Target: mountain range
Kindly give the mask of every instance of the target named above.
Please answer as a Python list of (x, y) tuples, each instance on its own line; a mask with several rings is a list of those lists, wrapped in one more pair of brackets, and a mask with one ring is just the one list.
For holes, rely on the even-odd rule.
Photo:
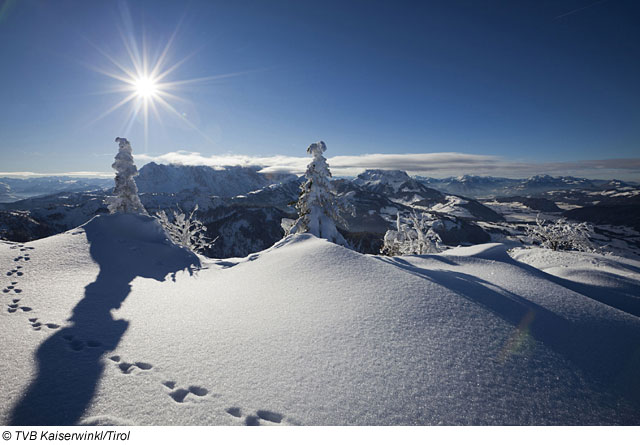
[(476, 198), (488, 198), (538, 194), (554, 190), (609, 190), (634, 185), (617, 180), (594, 180), (569, 176), (554, 177), (547, 175), (537, 175), (523, 179), (515, 179), (486, 176), (463, 175), (463, 176), (444, 178), (440, 179), (427, 177), (416, 177), (416, 179), (428, 186), (446, 193), (458, 194)]
[[(379, 253), (385, 231), (395, 227), (397, 215), (407, 216), (414, 212), (429, 214), (430, 219), (442, 221), (434, 227), (446, 245), (452, 246), (485, 243), (492, 239), (492, 230), (500, 232), (505, 219), (503, 215), (473, 196), (488, 196), (490, 191), (502, 190), (499, 202), (519, 204), (536, 211), (560, 213), (565, 210), (555, 204), (563, 202), (576, 209), (576, 203), (585, 208), (604, 203), (632, 206), (625, 211), (625, 216), (631, 215), (629, 226), (635, 227), (638, 207), (632, 200), (639, 192), (637, 188), (621, 182), (594, 181), (581, 178), (538, 176), (523, 180), (469, 176), (444, 180), (411, 177), (402, 170), (367, 170), (354, 179), (343, 178), (332, 181), (338, 198), (356, 212), (342, 214), (346, 222), (338, 228), (355, 249), (363, 253)], [(197, 216), (204, 222), (210, 235), (219, 238), (206, 254), (217, 258), (240, 257), (269, 247), (283, 237), (282, 220), (298, 217), (293, 205), (297, 200), (302, 179), (288, 174), (264, 175), (255, 167), (234, 167), (218, 169), (202, 166), (163, 165), (151, 163), (142, 167), (136, 179), (142, 202), (150, 214), (163, 210), (181, 210), (186, 212), (198, 206)], [(2, 178), (12, 190), (42, 195), (0, 205), (0, 237), (21, 242), (63, 232), (84, 223), (95, 215), (108, 213), (103, 201), (110, 192), (111, 180), (71, 180), (66, 182), (59, 178), (37, 178), (7, 181)], [(626, 217), (610, 211), (603, 216), (598, 207), (593, 210), (575, 209), (576, 219), (589, 220), (601, 224), (609, 220), (618, 224)], [(457, 193), (464, 185), (466, 193)]]

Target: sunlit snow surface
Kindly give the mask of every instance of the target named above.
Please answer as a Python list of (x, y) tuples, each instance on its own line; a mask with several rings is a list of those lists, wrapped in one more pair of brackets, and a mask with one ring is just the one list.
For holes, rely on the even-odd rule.
[[(446, 254), (389, 258), (362, 255), (308, 235), (291, 237), (264, 251), (241, 259), (201, 260), (167, 242), (149, 217), (100, 216), (78, 229), (27, 244), (0, 243), (2, 359), (0, 363), (0, 423), (171, 424), (234, 425), (475, 424), (640, 424), (640, 320), (627, 308), (620, 310), (620, 300), (638, 298), (640, 262), (575, 253), (564, 273), (555, 272), (562, 260), (538, 250), (515, 252), (513, 260), (502, 245), (492, 244), (450, 250)], [(570, 274), (571, 267), (588, 272), (592, 259), (605, 261), (607, 275)], [(595, 298), (604, 289), (617, 298)]]

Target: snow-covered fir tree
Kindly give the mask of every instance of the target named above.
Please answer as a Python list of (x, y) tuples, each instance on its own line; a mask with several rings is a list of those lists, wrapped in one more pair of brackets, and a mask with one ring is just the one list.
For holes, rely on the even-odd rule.
[(423, 213), (420, 217), (414, 211), (408, 218), (408, 223), (403, 222), (398, 211), (396, 222), (396, 230), (388, 230), (385, 234), (381, 254), (392, 256), (400, 255), (440, 253), (443, 249), (441, 237), (433, 230), (432, 221)]
[(202, 222), (194, 216), (198, 208), (197, 204), (190, 214), (187, 215), (181, 211), (173, 211), (171, 220), (163, 209), (155, 215), (167, 234), (175, 243), (183, 246), (197, 253), (202, 253), (214, 243), (217, 239), (211, 240), (206, 237), (205, 233), (207, 229)]
[(346, 241), (336, 228), (336, 222), (346, 225), (346, 223), (340, 214), (341, 211), (349, 211), (346, 207), (339, 202), (330, 180), (331, 174), (327, 161), (323, 154), (326, 150), (325, 142), (321, 141), (308, 146), (307, 151), (313, 158), (307, 169), (305, 176), (306, 180), (301, 186), (301, 192), (296, 207), (299, 217), (286, 234), (303, 233), (310, 233), (316, 236), (344, 246), (348, 245)]
[(526, 233), (534, 242), (544, 248), (555, 250), (574, 250), (586, 252), (597, 252), (598, 250), (590, 240), (590, 236), (593, 232), (592, 227), (585, 222), (579, 223), (570, 222), (565, 218), (561, 218), (552, 223), (539, 218), (538, 214), (535, 225), (526, 227)]
[(148, 215), (139, 198), (137, 186), (133, 178), (138, 174), (133, 158), (131, 145), (127, 139), (118, 137), (114, 140), (119, 143), (119, 151), (115, 157), (115, 162), (111, 165), (116, 171), (114, 195), (107, 198), (106, 202), (111, 213), (131, 213)]

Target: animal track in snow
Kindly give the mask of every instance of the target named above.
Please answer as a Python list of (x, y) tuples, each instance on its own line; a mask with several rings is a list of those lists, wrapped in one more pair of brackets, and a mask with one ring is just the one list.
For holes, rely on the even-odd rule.
[[(187, 396), (192, 395), (198, 397), (204, 397), (209, 394), (209, 390), (204, 387), (196, 385), (191, 385), (186, 388), (176, 388), (177, 382), (174, 380), (162, 380), (161, 384), (168, 389), (171, 390), (168, 394), (175, 402), (180, 403), (188, 402)], [(149, 363), (140, 361), (132, 362), (124, 361), (120, 355), (113, 355), (108, 357), (123, 374), (130, 374), (135, 371), (147, 371), (152, 369), (153, 365)]]
[(18, 310), (22, 310), (24, 312), (28, 312), (32, 311), (32, 308), (27, 306), (20, 306), (16, 300), (12, 303), (7, 305), (8, 307), (8, 312), (10, 313), (14, 313), (18, 311)]
[(206, 396), (210, 392), (206, 388), (192, 385), (188, 389), (180, 388), (176, 389), (168, 394), (175, 401), (179, 403), (184, 403), (186, 397), (190, 394), (200, 397)]
[(109, 357), (110, 360), (116, 363), (116, 365), (120, 370), (124, 374), (130, 374), (137, 369), (144, 371), (152, 369), (153, 365), (149, 363), (139, 361), (132, 363), (121, 361), (121, 357), (118, 355), (114, 355)]
[(101, 346), (102, 345), (99, 341), (90, 340), (86, 342), (82, 340), (76, 338), (75, 336), (70, 334), (65, 334), (67, 335), (63, 335), (63, 339), (67, 342), (70, 349), (77, 352), (81, 351), (85, 349), (85, 347), (94, 348)]
[(260, 419), (270, 422), (275, 423), (281, 423), (284, 416), (278, 413), (266, 410), (258, 410), (256, 414), (257, 414)]
[(32, 328), (36, 331), (40, 331), (43, 327), (47, 327), (49, 329), (54, 330), (59, 328), (60, 327), (58, 324), (54, 323), (45, 323), (38, 321), (38, 317), (28, 318), (29, 323), (30, 323)]
[(134, 365), (143, 370), (148, 370), (152, 368), (153, 367), (151, 364), (144, 362), (135, 362)]
[(253, 415), (250, 415), (245, 418), (245, 425), (248, 426), (259, 426), (261, 425), (257, 416)]
[[(260, 421), (268, 422), (265, 424), (278, 424), (282, 423), (284, 416), (281, 414), (273, 411), (265, 410), (258, 410), (255, 414), (247, 415), (244, 419), (244, 424), (247, 426), (258, 426), (263, 425)], [(241, 408), (237, 407), (231, 407), (226, 409), (227, 413), (235, 418), (242, 419), (243, 415)]]
[(197, 396), (202, 397), (206, 396), (209, 392), (206, 388), (198, 386), (193, 385), (188, 387), (188, 391), (193, 394)]
[(172, 399), (178, 403), (183, 403), (186, 397), (189, 393), (189, 391), (185, 389), (181, 388), (179, 388), (169, 393), (169, 395)]
[(15, 293), (21, 293), (22, 291), (22, 289), (18, 289), (14, 287), (16, 286), (11, 285), (9, 286), (8, 286), (4, 289), (3, 290), (4, 293), (8, 293), (11, 291), (13, 291)]
[[(251, 414), (245, 416), (242, 409), (236, 406), (232, 406), (225, 410), (226, 413), (248, 426), (274, 425), (283, 424), (293, 424), (289, 421), (284, 422), (285, 416), (277, 412), (269, 410), (263, 409), (258, 410)], [(176, 403), (182, 404), (209, 396), (220, 396), (217, 394), (212, 394), (209, 389), (203, 386), (195, 385), (191, 385), (184, 387), (178, 386), (176, 380), (165, 379), (159, 382), (168, 390), (167, 395)], [(131, 374), (136, 371), (144, 371), (154, 368), (151, 364), (144, 362), (132, 362), (124, 361), (121, 356), (116, 354), (108, 357), (120, 371), (124, 374)]]

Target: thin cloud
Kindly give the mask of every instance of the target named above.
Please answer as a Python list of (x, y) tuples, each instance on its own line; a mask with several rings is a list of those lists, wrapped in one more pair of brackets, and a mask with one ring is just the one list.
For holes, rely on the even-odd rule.
[[(589, 160), (541, 163), (512, 161), (496, 156), (470, 154), (450, 152), (437, 153), (409, 154), (366, 154), (355, 156), (336, 156), (327, 158), (334, 176), (354, 176), (367, 169), (405, 170), (410, 174), (438, 177), (455, 176), (465, 174), (502, 176), (509, 177), (521, 177), (539, 174), (570, 175), (581, 175), (587, 177), (640, 177), (640, 158)], [(186, 165), (203, 165), (221, 169), (227, 166), (259, 166), (263, 173), (285, 173), (303, 174), (310, 161), (309, 157), (278, 156), (262, 157), (234, 154), (206, 156), (196, 152), (178, 151), (155, 156), (143, 154), (134, 156), (139, 165), (149, 162)]]
[[(558, 176), (566, 175), (605, 179), (612, 178), (627, 180), (640, 180), (640, 158), (587, 160), (537, 163), (510, 160), (496, 156), (447, 152), (437, 153), (407, 154), (384, 154), (378, 153), (353, 156), (335, 156), (327, 159), (334, 176), (356, 176), (367, 169), (404, 170), (410, 174), (442, 178), (467, 174), (521, 178), (539, 174), (547, 174)], [(158, 155), (140, 154), (133, 155), (139, 168), (148, 163), (208, 166), (218, 170), (230, 166), (259, 167), (262, 173), (290, 173), (299, 175), (304, 173), (311, 158), (279, 155), (266, 157), (232, 154), (205, 156), (197, 152), (177, 151)], [(99, 172), (79, 171), (77, 172), (51, 173), (21, 172), (0, 172), (0, 177), (33, 177), (54, 176), (108, 178), (114, 178), (114, 172)]]

